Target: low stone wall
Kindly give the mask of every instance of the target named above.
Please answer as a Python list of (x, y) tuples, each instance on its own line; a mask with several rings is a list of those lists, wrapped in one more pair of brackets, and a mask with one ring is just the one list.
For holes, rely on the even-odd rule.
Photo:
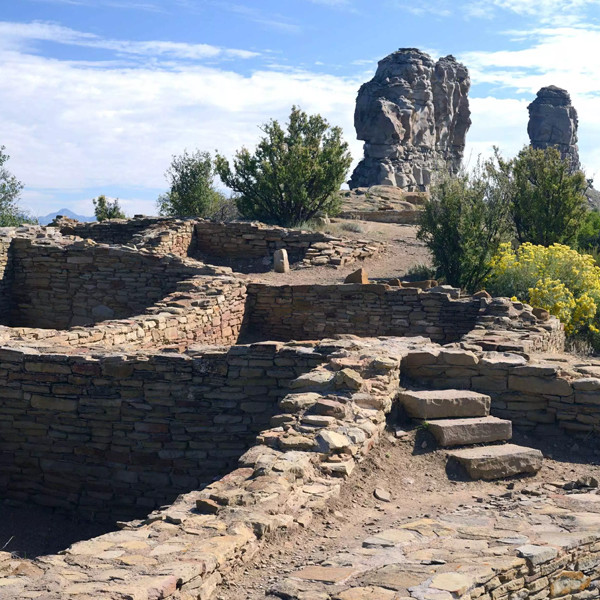
[(33, 350), (0, 348), (0, 448), (2, 497), (72, 510), (92, 518), (139, 516), (166, 502), (172, 502), (178, 493), (200, 488), (232, 469), (276, 410), (278, 401), (287, 393), (289, 381), (323, 361), (318, 353), (282, 348), (277, 343), (193, 352), (188, 355), (79, 355), (39, 353)]
[[(261, 538), (270, 533), (309, 524), (314, 508), (323, 508), (329, 499), (339, 494), (341, 480), (352, 472), (356, 461), (370, 449), (385, 427), (385, 417), (398, 390), (400, 356), (423, 340), (360, 341), (347, 340), (286, 349), (275, 343), (233, 349), (225, 372), (216, 393), (218, 412), (245, 420), (240, 413), (265, 414), (276, 394), (264, 399), (269, 387), (289, 392), (279, 402), (279, 415), (240, 460), (240, 467), (203, 490), (181, 495), (172, 506), (151, 514), (146, 519), (122, 524), (122, 530), (72, 545), (65, 553), (33, 561), (19, 560), (8, 565), (0, 554), (0, 593), (18, 597), (34, 597), (41, 591), (45, 600), (94, 597), (98, 599), (163, 598), (209, 600), (225, 572), (250, 557), (260, 548)], [(159, 386), (145, 402), (167, 407), (168, 421), (163, 423), (165, 408), (156, 415), (143, 409), (107, 420), (98, 413), (100, 444), (107, 443), (107, 423), (118, 423), (114, 438), (122, 440), (116, 449), (111, 448), (109, 469), (124, 448), (149, 444), (150, 465), (139, 466), (139, 479), (151, 470), (164, 437), (189, 436), (188, 444), (197, 443), (187, 463), (178, 444), (165, 447), (164, 461), (182, 460), (186, 474), (199, 461), (209, 463), (205, 456), (216, 439), (222, 442), (217, 457), (227, 445), (227, 439), (211, 433), (204, 437), (203, 412), (209, 412), (210, 403), (200, 414), (192, 398), (170, 390), (179, 378), (174, 371), (168, 385)], [(157, 367), (164, 361), (190, 361), (192, 385), (196, 383), (207, 401), (206, 379), (211, 377), (222, 356), (203, 358), (155, 357)], [(75, 445), (85, 448), (81, 462), (87, 465), (98, 449), (71, 423), (60, 433), (78, 438)], [(238, 377), (256, 377), (255, 396), (249, 402), (247, 387), (227, 390), (230, 369), (239, 369)], [(125, 383), (132, 380), (127, 361), (116, 364), (128, 372), (106, 372), (107, 362), (100, 361), (101, 372), (87, 375), (100, 380), (98, 385), (106, 390), (105, 378), (115, 376)], [(93, 498), (99, 495), (107, 502), (106, 461), (97, 472), (85, 473), (88, 490), (92, 480), (99, 482)], [(68, 487), (72, 469), (58, 470), (53, 498)], [(133, 404), (131, 399), (96, 405), (104, 412)], [(46, 413), (57, 424), (56, 411), (64, 412), (86, 403), (75, 401)], [(212, 426), (230, 435), (238, 422), (229, 421), (226, 427), (215, 419)], [(313, 367), (318, 367), (290, 381), (294, 366)], [(39, 466), (34, 459), (29, 481), (39, 481)], [(126, 491), (136, 469), (125, 465)], [(19, 439), (29, 455), (37, 447)], [(144, 487), (156, 490), (156, 480), (149, 478)], [(26, 459), (20, 466), (26, 471), (32, 467)], [(151, 428), (157, 416), (159, 429)], [(119, 575), (106, 576), (108, 568)], [(174, 420), (177, 405), (183, 408)], [(131, 398), (139, 397), (139, 391), (132, 391)], [(57, 366), (63, 365), (65, 357), (60, 357)], [(48, 424), (42, 423), (42, 437)], [(164, 476), (164, 467), (157, 474)]]
[(139, 235), (149, 228), (169, 223), (173, 219), (149, 217), (139, 217), (131, 219), (115, 219), (99, 222), (84, 223), (67, 218), (57, 219), (50, 225), (58, 228), (63, 236), (76, 236), (85, 239), (90, 239), (98, 243), (113, 245), (128, 245), (132, 243), (134, 237)]
[(231, 345), (237, 343), (243, 325), (246, 306), (246, 289), (244, 283), (238, 278), (223, 276), (200, 276), (178, 283), (175, 291), (141, 313), (128, 319), (107, 321), (94, 326), (76, 327), (65, 330), (42, 329), (18, 327), (0, 327), (0, 344), (25, 343), (39, 348), (76, 347), (131, 350), (135, 348), (154, 349), (169, 347), (184, 350), (191, 344), (198, 343), (209, 345)]
[(423, 292), (416, 288), (403, 288), (374, 284), (272, 286), (261, 284), (249, 284), (248, 289), (248, 328), (251, 333), (262, 337), (282, 340), (299, 339), (315, 339), (345, 333), (361, 336), (397, 336), (424, 335), (435, 341), (445, 343), (459, 339), (474, 327), (481, 308), (481, 300), (471, 298), (453, 300), (447, 294)]
[[(255, 556), (268, 535), (309, 525), (314, 510), (322, 510), (341, 490), (344, 479), (378, 439), (399, 388), (400, 367), (411, 367), (411, 358), (433, 348), (425, 339), (333, 340), (288, 349), (294, 361), (298, 355), (319, 365), (289, 382), (288, 393), (279, 400), (279, 412), (240, 460), (239, 468), (200, 491), (181, 495), (173, 505), (151, 513), (146, 519), (121, 524), (121, 530), (75, 544), (60, 555), (27, 561), (0, 554), (0, 594), (7, 598), (43, 596), (45, 600), (60, 600), (64, 598), (209, 600), (214, 597), (224, 574)], [(450, 597), (449, 588), (455, 600), (500, 600), (511, 597), (533, 600), (550, 597), (596, 598), (598, 589), (600, 540), (597, 530), (597, 495), (577, 496), (554, 496), (545, 503), (513, 501), (521, 528), (513, 538), (503, 507), (496, 510), (499, 520), (494, 529), (491, 512), (473, 519), (463, 508), (447, 520), (421, 519), (401, 525), (403, 534), (393, 549), (385, 538), (386, 561), (368, 563), (361, 569), (347, 568), (347, 580), (378, 567), (398, 563), (405, 567), (411, 552), (439, 545), (440, 538), (446, 541), (445, 548), (458, 547), (461, 559), (447, 564), (417, 561), (411, 572), (410, 598)], [(237, 350), (235, 368), (250, 369), (259, 347), (266, 356), (284, 358), (283, 348), (273, 343)], [(337, 599), (340, 585), (318, 597)], [(342, 597), (360, 597), (362, 586)], [(436, 349), (440, 352), (453, 353), (457, 349)], [(291, 364), (287, 355), (281, 368)], [(263, 356), (260, 367), (269, 369)], [(297, 597), (312, 598), (310, 591)]]
[(13, 271), (11, 247), (12, 239), (8, 231), (2, 233), (2, 228), (0, 228), (0, 324), (8, 324), (10, 311), (10, 296), (12, 285), (12, 275)]
[(11, 302), (11, 325), (44, 328), (60, 329), (97, 322), (113, 318), (123, 318), (143, 312), (146, 308), (173, 291), (179, 282), (203, 271), (203, 265), (196, 263), (186, 263), (165, 257), (87, 242), (54, 242), (16, 238), (12, 241), (13, 267)]
[(448, 348), (434, 350), (430, 349), (413, 353), (404, 359), (402, 368), (404, 376), (411, 382), (432, 389), (446, 389), (453, 388), (474, 390), (488, 394), (492, 397), (492, 412), (497, 416), (509, 419), (518, 427), (526, 429), (539, 436), (555, 435), (560, 429), (574, 435), (597, 436), (600, 432), (600, 379), (585, 373), (595, 372), (597, 368), (580, 367), (579, 371), (565, 363), (531, 363), (523, 355), (506, 352), (473, 352), (468, 350)]
[(363, 240), (353, 240), (333, 237), (320, 233), (281, 228), (257, 223), (236, 222), (228, 223), (216, 223), (208, 221), (199, 221), (196, 225), (196, 251), (200, 257), (210, 262), (210, 258), (255, 259), (272, 256), (276, 249), (286, 249), (291, 263), (296, 263), (296, 267), (304, 267), (328, 265), (337, 267), (373, 256), (384, 250), (385, 246), (382, 242)]

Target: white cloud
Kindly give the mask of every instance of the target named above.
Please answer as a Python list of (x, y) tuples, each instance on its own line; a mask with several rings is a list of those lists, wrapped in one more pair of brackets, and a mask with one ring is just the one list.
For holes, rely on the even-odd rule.
[(0, 21), (0, 46), (26, 48), (36, 41), (49, 41), (65, 45), (71, 45), (113, 51), (118, 54), (160, 58), (200, 60), (209, 58), (230, 57), (246, 59), (260, 56), (255, 52), (244, 50), (223, 48), (206, 44), (196, 44), (155, 40), (149, 41), (134, 41), (106, 39), (96, 35), (75, 30), (55, 24), (42, 22), (22, 23), (4, 22)]
[[(25, 203), (40, 215), (62, 207), (65, 202), (56, 199), (62, 193), (69, 198), (78, 190), (95, 190), (96, 195), (108, 188), (129, 188), (132, 198), (120, 198), (128, 212), (151, 212), (155, 206), (150, 201), (144, 210), (138, 200), (167, 187), (163, 177), (172, 155), (187, 149), (218, 150), (230, 155), (242, 145), (253, 146), (261, 134), (258, 126), (272, 118), (286, 119), (292, 104), (296, 103), (306, 111), (322, 113), (332, 123), (343, 127), (350, 142), (354, 137), (352, 119), (355, 95), (360, 81), (299, 71), (257, 71), (248, 76), (219, 68), (186, 63), (164, 68), (154, 65), (118, 68), (45, 58), (17, 50), (0, 47), (0, 62), (3, 66), (3, 84), (0, 88), (0, 132), (11, 158), (9, 168), (26, 184)], [(360, 155), (361, 145), (353, 141), (353, 154)]]
[(598, 70), (597, 58), (600, 54), (600, 28), (585, 27), (542, 28), (526, 32), (511, 32), (511, 37), (522, 45), (527, 44), (523, 49), (486, 52), (480, 51), (463, 53), (460, 58), (470, 67), (472, 80), (532, 93), (544, 85), (553, 84), (567, 89), (573, 94), (597, 94), (600, 90), (600, 70)]
[[(26, 185), (24, 202), (39, 215), (67, 206), (82, 214), (91, 213), (90, 199), (77, 203), (77, 193), (86, 198), (120, 188), (130, 190), (120, 201), (128, 214), (153, 212), (155, 195), (167, 186), (163, 176), (172, 156), (186, 149), (219, 150), (229, 156), (243, 144), (251, 148), (262, 134), (258, 126), (271, 118), (286, 119), (293, 103), (310, 112), (323, 114), (331, 123), (342, 127), (356, 162), (362, 155), (362, 144), (355, 140), (353, 122), (354, 104), (358, 88), (372, 73), (346, 78), (272, 65), (244, 76), (228, 68), (182, 60), (183, 47), (158, 64), (145, 54), (151, 51), (119, 40), (119, 55), (147, 57), (145, 61), (93, 62), (58, 60), (39, 56), (28, 51), (30, 40), (70, 40), (79, 44), (108, 42), (96, 36), (49, 24), (32, 24), (29, 29), (20, 25), (13, 29), (0, 22), (0, 62), (3, 66), (3, 84), (0, 88), (0, 144), (5, 144), (11, 157), (9, 167)], [(600, 52), (600, 30), (595, 28), (565, 27), (510, 33), (517, 49), (491, 52), (468, 52), (459, 57), (470, 69), (474, 84), (471, 99), (473, 125), (469, 133), (466, 157), (473, 161), (479, 153), (489, 154), (492, 146), (497, 144), (506, 156), (514, 155), (527, 141), (527, 105), (541, 86), (553, 84), (569, 89), (580, 117), (579, 141), (582, 160), (589, 175), (600, 177), (600, 114), (598, 110), (600, 75), (595, 61)], [(195, 56), (223, 58), (225, 49), (201, 50), (202, 44), (195, 44)], [(361, 72), (365, 65), (355, 65)]]
[(588, 10), (600, 5), (600, 0), (470, 0), (459, 2), (452, 2), (448, 0), (421, 0), (417, 5), (403, 0), (386, 0), (390, 5), (407, 11), (418, 16), (433, 15), (441, 17), (448, 17), (452, 15), (457, 15), (468, 19), (472, 18), (491, 19), (503, 11), (523, 17), (531, 18), (537, 22), (550, 24), (559, 19), (562, 25), (574, 25), (589, 20)]

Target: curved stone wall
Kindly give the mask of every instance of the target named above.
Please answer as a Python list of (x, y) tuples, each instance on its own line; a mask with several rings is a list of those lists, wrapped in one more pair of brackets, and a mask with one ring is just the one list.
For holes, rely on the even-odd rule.
[(0, 453), (2, 468), (0, 483), (3, 497), (73, 510), (92, 519), (138, 517), (192, 489), (199, 489), (232, 469), (276, 411), (278, 401), (286, 394), (289, 381), (322, 361), (319, 354), (280, 348), (276, 343), (178, 354), (96, 354), (90, 355), (40, 352), (32, 349), (0, 348), (0, 390)]
[(100, 321), (124, 318), (141, 313), (149, 306), (174, 291), (179, 281), (201, 273), (203, 265), (187, 264), (150, 254), (86, 242), (49, 243), (45, 241), (17, 238), (12, 241), (12, 259), (11, 310), (10, 325), (55, 329), (64, 329), (79, 325), (87, 325)]

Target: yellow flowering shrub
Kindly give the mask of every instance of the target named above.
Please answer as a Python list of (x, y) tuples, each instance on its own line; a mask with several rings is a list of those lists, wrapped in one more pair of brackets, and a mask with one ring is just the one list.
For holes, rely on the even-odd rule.
[(514, 296), (536, 307), (544, 308), (564, 322), (567, 333), (572, 334), (587, 330), (595, 333), (599, 325), (598, 307), (600, 307), (600, 270), (593, 257), (578, 252), (562, 244), (554, 244), (548, 247), (524, 243), (515, 252), (509, 244), (502, 244), (497, 254), (491, 261), (492, 272), (487, 283), (488, 290), (495, 295), (506, 296)]

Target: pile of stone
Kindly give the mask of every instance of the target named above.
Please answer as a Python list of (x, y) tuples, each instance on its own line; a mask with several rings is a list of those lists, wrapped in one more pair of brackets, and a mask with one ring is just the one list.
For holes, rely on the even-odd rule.
[(407, 192), (397, 187), (380, 185), (376, 185), (367, 188), (359, 187), (351, 190), (339, 192), (342, 202), (342, 212), (337, 216), (341, 218), (400, 224), (413, 224), (417, 223), (421, 214), (423, 207), (428, 201), (428, 194), (416, 192)]

